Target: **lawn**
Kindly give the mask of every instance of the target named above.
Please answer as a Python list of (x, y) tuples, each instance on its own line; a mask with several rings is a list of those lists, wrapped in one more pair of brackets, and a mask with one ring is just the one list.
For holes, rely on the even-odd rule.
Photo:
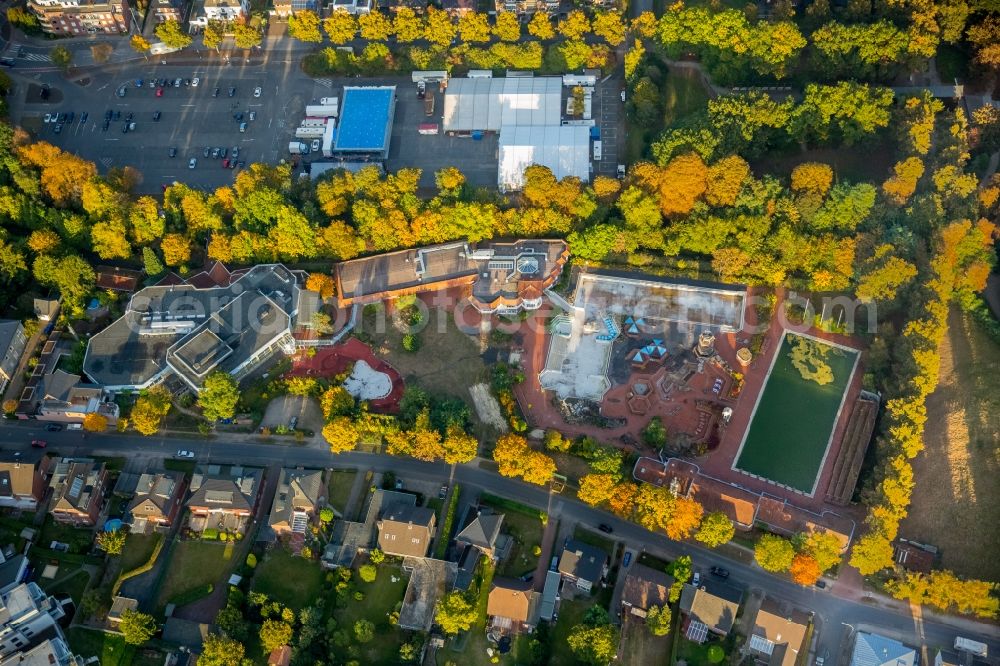
[(364, 619), (374, 623), (376, 639), (367, 644), (360, 645), (360, 654), (356, 657), (361, 664), (393, 664), (397, 662), (399, 647), (404, 642), (402, 632), (389, 624), (389, 615), (400, 608), (404, 596), (408, 580), (398, 566), (384, 565), (379, 567), (377, 579), (371, 584), (359, 581), (356, 570), (354, 575), (355, 589), (364, 593), (365, 597), (363, 602), (357, 602), (352, 599), (334, 612), (339, 628), (352, 633), (355, 622)]
[(156, 545), (164, 536), (157, 534), (146, 535), (140, 534), (129, 534), (126, 540), (120, 559), (121, 571), (128, 572), (138, 567), (148, 561)]
[[(784, 338), (765, 384), (736, 464), (739, 469), (811, 495), (828, 448), (839, 411), (852, 375), (858, 352), (841, 348), (819, 341), (789, 333)], [(809, 344), (813, 340), (815, 352), (806, 359), (810, 368), (817, 369), (817, 381), (804, 378), (792, 362), (793, 344)], [(830, 378), (821, 377), (824, 366), (832, 372), (832, 380), (825, 384), (818, 383)]]
[(548, 666), (576, 666), (578, 662), (568, 648), (567, 639), (574, 628), (581, 623), (586, 610), (593, 604), (588, 600), (574, 600), (564, 599), (560, 602), (558, 619), (551, 634), (552, 655)]
[(927, 422), (924, 437), (925, 450), (913, 461), (915, 485), (909, 515), (901, 525), (900, 534), (908, 538), (936, 545), (941, 549), (942, 567), (965, 575), (987, 580), (1000, 580), (1000, 561), (996, 556), (996, 530), (983, 527), (1000, 525), (1000, 485), (997, 481), (997, 442), (1000, 438), (1000, 421), (996, 416), (1000, 411), (1000, 347), (987, 336), (977, 323), (953, 309), (949, 316), (949, 330), (941, 346), (940, 384), (927, 400)]
[(620, 663), (624, 666), (666, 666), (669, 662), (671, 643), (671, 634), (669, 633), (665, 636), (658, 637), (651, 634), (643, 621), (629, 618), (624, 624), (623, 633), (623, 642), (624, 648)]
[(52, 541), (57, 541), (69, 544), (69, 553), (85, 553), (89, 551), (94, 541), (94, 531), (90, 528), (76, 528), (56, 522), (51, 516), (47, 516), (40, 533), (37, 543), (44, 548), (48, 548)]
[(647, 156), (648, 146), (657, 138), (664, 128), (672, 125), (693, 113), (706, 108), (708, 95), (697, 73), (693, 70), (681, 68), (668, 68), (662, 64), (654, 63), (664, 71), (664, 79), (660, 88), (663, 111), (662, 121), (654, 126), (639, 127), (633, 122), (629, 122), (626, 134), (626, 161), (630, 164)]
[(786, 153), (772, 152), (757, 160), (751, 160), (751, 166), (755, 173), (768, 173), (779, 177), (790, 174), (793, 169), (800, 164), (808, 162), (820, 162), (831, 165), (838, 178), (858, 182), (880, 182), (885, 179), (895, 160), (893, 147), (889, 141), (882, 142), (870, 141), (858, 146), (839, 146), (835, 148), (813, 148), (803, 151), (796, 148)]
[(68, 594), (73, 600), (78, 607), (90, 580), (90, 574), (84, 570), (80, 570), (65, 578), (60, 570), (59, 583), (46, 586), (46, 592), (53, 595), (60, 594)]
[(85, 659), (95, 656), (99, 659), (101, 666), (128, 666), (132, 663), (136, 648), (125, 643), (122, 636), (79, 627), (72, 627), (66, 631), (67, 640), (71, 649)]
[(711, 666), (721, 663), (725, 660), (725, 651), (721, 643), (717, 641), (707, 642), (703, 644), (698, 644), (679, 635), (679, 641), (677, 653), (679, 663), (682, 659), (690, 666)]
[(509, 511), (505, 513), (502, 531), (511, 535), (514, 541), (510, 554), (500, 566), (497, 575), (507, 577), (519, 577), (536, 569), (538, 562), (538, 556), (534, 555), (533, 550), (535, 546), (541, 546), (543, 527), (540, 519), (515, 512)]
[(167, 569), (167, 574), (160, 590), (158, 606), (162, 608), (172, 598), (211, 583), (217, 586), (228, 573), (234, 563), (225, 556), (230, 551), (224, 544), (198, 541), (183, 541), (175, 543)]
[(276, 548), (266, 555), (264, 559), (256, 567), (253, 585), (254, 590), (265, 593), (272, 600), (288, 606), (297, 611), (313, 604), (320, 593), (325, 574), (317, 563), (302, 557), (293, 556), (284, 548)]
[(328, 502), (330, 506), (338, 511), (342, 514), (345, 512), (347, 503), (350, 497), (350, 493), (358, 473), (355, 469), (345, 471), (336, 471), (329, 473), (328, 490)]

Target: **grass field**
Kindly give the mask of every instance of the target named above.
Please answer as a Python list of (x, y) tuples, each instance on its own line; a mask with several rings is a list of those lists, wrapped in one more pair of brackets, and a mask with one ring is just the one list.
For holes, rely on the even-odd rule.
[[(358, 472), (354, 470), (347, 471), (337, 471), (329, 473), (328, 490), (328, 504), (342, 514), (346, 511), (346, 505), (350, 497), (350, 494)], [(353, 517), (344, 517), (351, 520)]]
[(282, 547), (272, 551), (258, 564), (254, 576), (253, 588), (268, 595), (270, 599), (288, 606), (297, 611), (314, 603), (321, 591), (324, 575), (323, 570), (314, 562), (301, 557), (294, 557)]
[(364, 593), (366, 599), (361, 603), (352, 601), (335, 611), (335, 616), (338, 626), (350, 632), (358, 620), (363, 619), (373, 622), (376, 628), (374, 641), (366, 644), (358, 644), (360, 649), (359, 662), (363, 664), (397, 664), (399, 647), (404, 641), (404, 633), (390, 625), (388, 616), (402, 603), (409, 577), (403, 575), (399, 567), (390, 565), (381, 565), (375, 582), (369, 583), (357, 582), (357, 589)]
[(792, 362), (792, 340), (798, 336), (788, 333), (783, 341), (765, 384), (736, 464), (739, 469), (810, 494), (816, 481), (858, 353), (819, 342), (819, 348), (826, 351), (823, 359), (832, 371), (833, 380), (825, 385), (803, 378)]
[(98, 657), (102, 666), (127, 666), (132, 663), (136, 650), (134, 646), (127, 645), (121, 635), (106, 633), (102, 631), (87, 629), (80, 627), (72, 627), (66, 631), (67, 640), (71, 649), (85, 659), (92, 657)]
[(1000, 561), (996, 556), (996, 530), (987, 527), (1000, 525), (1000, 448), (1000, 421), (996, 416), (1000, 411), (1000, 347), (983, 333), (977, 324), (953, 309), (949, 317), (949, 332), (941, 346), (940, 384), (927, 401), (927, 421), (924, 438), (925, 450), (913, 461), (915, 484), (909, 515), (901, 525), (900, 536), (936, 545), (941, 549), (943, 566), (957, 573), (993, 581), (1000, 580)]
[(160, 591), (159, 606), (164, 606), (168, 600), (179, 595), (210, 583), (218, 585), (226, 572), (233, 566), (232, 560), (225, 557), (229, 549), (220, 543), (211, 543), (196, 541), (177, 542), (171, 554), (167, 575)]

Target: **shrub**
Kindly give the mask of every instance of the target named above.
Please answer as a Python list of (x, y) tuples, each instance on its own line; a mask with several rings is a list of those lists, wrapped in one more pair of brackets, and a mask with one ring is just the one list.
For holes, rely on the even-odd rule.
[(365, 564), (360, 567), (358, 573), (362, 581), (366, 583), (371, 583), (375, 581), (377, 577), (377, 568), (372, 564)]
[(208, 528), (202, 531), (202, 539), (207, 540), (215, 540), (219, 539), (219, 533), (217, 529), (212, 528)]
[(418, 351), (421, 346), (421, 340), (419, 336), (415, 334), (410, 333), (403, 335), (402, 342), (402, 347), (404, 351), (413, 353)]
[(255, 554), (251, 553), (247, 555), (246, 564), (250, 569), (254, 569), (258, 562)]

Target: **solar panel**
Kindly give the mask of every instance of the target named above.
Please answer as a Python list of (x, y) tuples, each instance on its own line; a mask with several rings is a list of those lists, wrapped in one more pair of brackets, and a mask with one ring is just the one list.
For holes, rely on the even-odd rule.
[(689, 624), (685, 635), (690, 640), (699, 643), (703, 643), (707, 637), (708, 627), (703, 623), (692, 620)]

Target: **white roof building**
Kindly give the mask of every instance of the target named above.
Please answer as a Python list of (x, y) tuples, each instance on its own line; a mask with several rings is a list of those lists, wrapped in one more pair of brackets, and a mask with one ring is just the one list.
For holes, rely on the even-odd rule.
[(443, 132), (499, 131), (503, 128), (530, 126), (559, 126), (561, 119), (561, 77), (505, 77), (501, 78), (454, 78), (450, 80), (444, 97)]
[(564, 126), (556, 124), (549, 126), (505, 126), (499, 137), (498, 187), (502, 191), (517, 190), (523, 188), (525, 168), (533, 164), (543, 165), (549, 168), (557, 179), (574, 176), (585, 182), (590, 181), (590, 143), (589, 128), (584, 126)]

